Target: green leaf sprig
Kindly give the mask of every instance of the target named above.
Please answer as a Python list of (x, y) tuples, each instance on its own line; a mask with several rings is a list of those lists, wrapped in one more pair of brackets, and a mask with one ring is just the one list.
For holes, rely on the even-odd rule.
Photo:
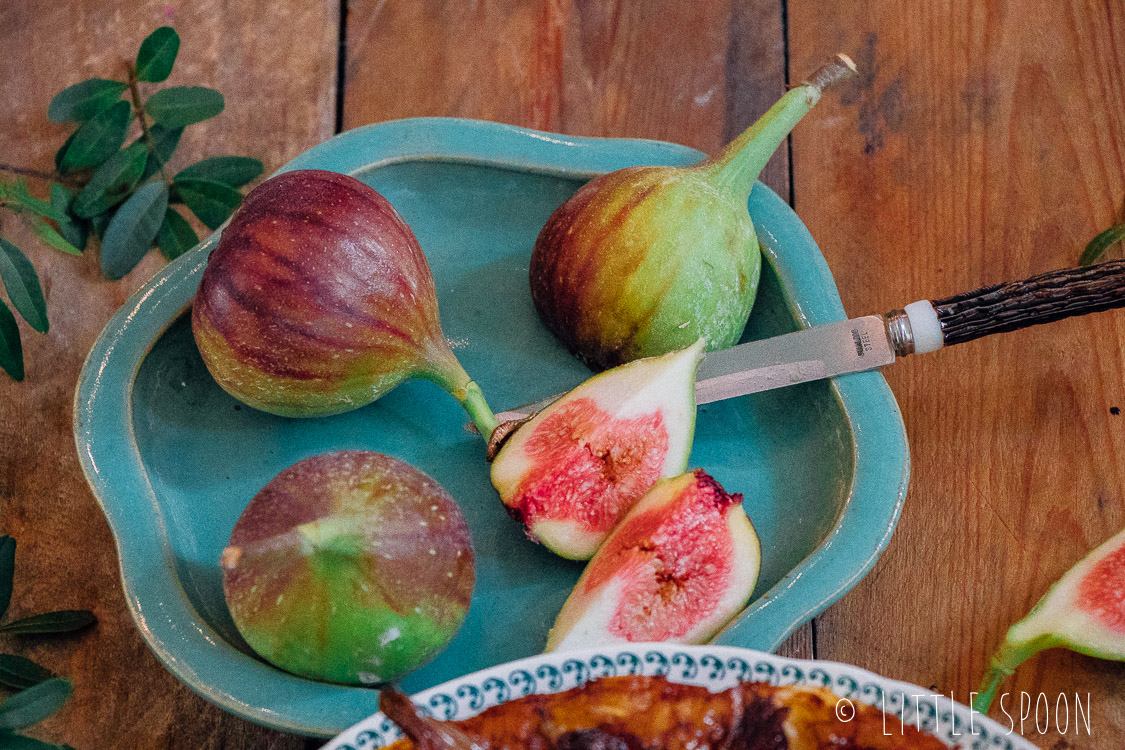
[[(42, 242), (65, 253), (81, 255), (91, 235), (100, 240), (100, 263), (103, 274), (112, 281), (127, 275), (154, 246), (169, 262), (199, 243), (199, 237), (179, 207), (185, 207), (212, 231), (220, 227), (243, 200), (241, 189), (264, 173), (260, 160), (236, 155), (206, 158), (172, 175), (167, 168), (185, 128), (219, 115), (226, 105), (221, 92), (203, 86), (170, 86), (144, 96), (142, 85), (163, 83), (171, 75), (180, 47), (180, 36), (167, 26), (156, 29), (144, 40), (134, 61), (127, 62), (125, 80), (94, 78), (72, 85), (57, 94), (48, 105), (48, 119), (78, 125), (56, 153), (54, 174), (0, 164), (0, 170), (15, 175), (11, 181), (0, 180), (0, 207), (27, 224)], [(34, 265), (16, 245), (0, 236), (0, 278), (9, 302), (0, 299), (0, 368), (18, 382), (25, 377), (22, 343), (14, 311), (39, 333), (49, 332), (46, 300)], [(49, 199), (36, 198), (27, 187), (27, 176), (49, 182)]]
[(1108, 249), (1115, 244), (1125, 239), (1125, 222), (1111, 227), (1100, 233), (1089, 242), (1079, 260), (1079, 265), (1090, 265), (1098, 262)]
[[(59, 677), (28, 658), (14, 654), (0, 653), (0, 685), (18, 691), (0, 702), (0, 748), (55, 749), (68, 747), (45, 742), (17, 733), (47, 718), (60, 708), (70, 695), (72, 688), (70, 681)], [(95, 616), (89, 610), (61, 610), (27, 617), (0, 625), (0, 634), (43, 634), (73, 632), (96, 622)], [(6, 615), (10, 604), (14, 580), (16, 540), (4, 534), (0, 539), (0, 620)]]
[(1108, 250), (1116, 244), (1125, 240), (1125, 207), (1123, 207), (1119, 222), (1098, 234), (1088, 243), (1080, 257), (1077, 265), (1084, 266), (1099, 262)]

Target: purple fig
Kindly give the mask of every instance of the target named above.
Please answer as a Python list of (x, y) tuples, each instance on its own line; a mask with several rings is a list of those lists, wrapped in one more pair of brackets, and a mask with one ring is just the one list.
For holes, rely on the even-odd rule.
[(425, 257), (413, 232), (383, 195), (352, 177), (328, 171), (300, 170), (274, 176), (252, 191), (226, 228), (205, 269), (192, 311), (193, 333), (205, 364), (223, 389), (252, 407), (283, 416), (325, 416), (365, 406), (411, 376), (429, 379), (448, 391), (464, 406), (483, 435), (488, 436), (496, 423), (479, 387), (468, 376), (449, 347), (440, 327), (434, 282)]
[(257, 654), (280, 668), (302, 676), (339, 683), (366, 684), (392, 680), (421, 665), (444, 647), (460, 627), (469, 607), (474, 581), (474, 559), (468, 527), (456, 503), (438, 483), (405, 463), (375, 452), (344, 451), (305, 459), (284, 470), (254, 497), (237, 521), (221, 560), (225, 598), (238, 630)]
[(818, 102), (824, 87), (856, 71), (850, 59), (840, 54), (803, 84), (792, 89), (758, 121), (715, 156), (688, 168), (632, 167), (606, 174), (585, 185), (550, 217), (536, 240), (530, 263), (530, 281), (534, 305), (547, 327), (574, 353), (597, 370), (684, 348), (703, 337), (709, 351), (732, 346), (742, 334), (756, 296), (762, 255), (746, 205), (752, 188), (767, 160), (800, 119)]

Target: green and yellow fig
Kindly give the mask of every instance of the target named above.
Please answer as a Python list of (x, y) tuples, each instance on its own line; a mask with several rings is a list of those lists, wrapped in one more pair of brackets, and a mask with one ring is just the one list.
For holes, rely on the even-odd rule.
[(204, 271), (192, 311), (193, 334), (205, 364), (223, 389), (254, 408), (284, 416), (325, 416), (365, 406), (411, 376), (431, 380), (449, 392), (463, 405), (485, 437), (496, 424), (480, 390), (453, 355), (440, 327), (433, 276), (415, 235), (387, 200), (375, 190), (350, 176), (322, 170), (297, 170), (270, 178), (250, 193), (223, 233)]
[(529, 265), (533, 302), (543, 322), (572, 352), (595, 369), (603, 369), (636, 359), (682, 349), (702, 337), (710, 350), (730, 347), (740, 338), (755, 300), (762, 257), (747, 205), (751, 189), (769, 158), (800, 119), (817, 103), (825, 87), (856, 70), (848, 57), (840, 55), (801, 85), (792, 89), (759, 120), (715, 156), (688, 168), (632, 167), (606, 174), (587, 184), (553, 213), (537, 238)]
[(407, 464), (384, 455), (365, 451), (343, 451), (304, 459), (281, 472), (252, 499), (237, 522), (221, 560), (225, 596), (236, 627), (257, 654), (284, 670), (310, 678), (347, 684), (368, 684), (395, 679), (421, 665), (444, 647), (460, 627), (468, 611), (474, 583), (474, 558), (468, 526), (455, 501), (437, 482)]

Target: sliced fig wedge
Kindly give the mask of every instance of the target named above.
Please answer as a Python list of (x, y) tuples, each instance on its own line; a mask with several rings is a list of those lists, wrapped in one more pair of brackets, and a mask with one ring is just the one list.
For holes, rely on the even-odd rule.
[(994, 655), (972, 707), (986, 714), (1001, 682), (1024, 661), (1040, 651), (1048, 648), (1063, 647), (1098, 658), (1125, 661), (1125, 529), (1088, 554), (1051, 587), (1026, 617), (1010, 628), (1003, 643)]
[(658, 357), (638, 360), (592, 377), (533, 417), (509, 437), (491, 464), (491, 479), (510, 513), (524, 524), (528, 535), (560, 555), (572, 559), (589, 559), (619, 520), (659, 479), (678, 475), (685, 470), (692, 443), (695, 417), (695, 371), (704, 351), (702, 339), (689, 348)]
[(566, 650), (624, 642), (665, 641), (704, 643), (746, 605), (756, 583), (760, 564), (759, 539), (742, 506), (742, 494), (728, 494), (718, 482), (699, 468), (689, 473), (657, 483), (611, 533), (588, 565), (563, 607), (548, 637), (547, 651)]

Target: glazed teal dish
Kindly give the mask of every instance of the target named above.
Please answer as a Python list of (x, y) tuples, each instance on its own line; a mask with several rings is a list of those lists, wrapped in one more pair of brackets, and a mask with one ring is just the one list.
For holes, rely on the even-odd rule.
[[(217, 234), (171, 264), (141, 289), (111, 320), (86, 361), (75, 397), (75, 436), (84, 471), (115, 535), (127, 601), (144, 638), (170, 671), (210, 701), (259, 723), (307, 735), (331, 736), (378, 710), (373, 690), (318, 683), (279, 671), (255, 657), (238, 635), (224, 603), (218, 559), (237, 517), (253, 495), (283, 468), (310, 455), (346, 448), (380, 451), (410, 463), (442, 483), (462, 507), (470, 525), (477, 561), (477, 581), (467, 621), (447, 649), (401, 683), (408, 693), (542, 650), (548, 629), (581, 571), (581, 564), (561, 559), (527, 540), (507, 515), (489, 482), (482, 439), (463, 430), (464, 414), (455, 402), (428, 382), (409, 382), (364, 409), (324, 419), (286, 419), (255, 411), (226, 395), (211, 378), (194, 346), (187, 311)], [(434, 271), (443, 328), (459, 358), (498, 410), (572, 388), (591, 374), (553, 339), (534, 314), (528, 283), (528, 261), (536, 233), (553, 210), (593, 175), (636, 164), (686, 165), (702, 157), (684, 146), (648, 141), (571, 138), (486, 122), (451, 119), (420, 119), (383, 123), (343, 134), (301, 155), (283, 169), (318, 168), (350, 173), (385, 194), (414, 229)], [(883, 376), (866, 372), (707, 405), (699, 410), (691, 466), (703, 467), (730, 490), (744, 493), (746, 510), (761, 536), (763, 555), (758, 588), (750, 605), (714, 642), (772, 651), (794, 630), (844, 594), (870, 569), (895, 527), (906, 490), (909, 462), (903, 423)], [(759, 184), (748, 202), (766, 257), (760, 291), (745, 339), (755, 339), (845, 318), (825, 260), (794, 212), (772, 192)]]

